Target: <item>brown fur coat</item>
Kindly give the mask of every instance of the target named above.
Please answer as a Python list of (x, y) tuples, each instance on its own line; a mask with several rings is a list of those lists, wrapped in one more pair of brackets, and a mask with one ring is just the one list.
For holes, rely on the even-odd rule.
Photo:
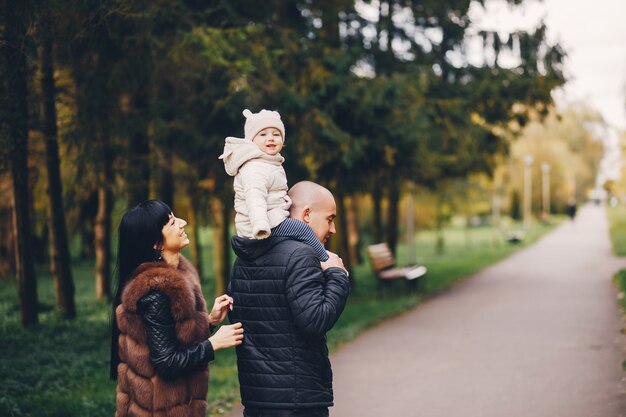
[(172, 315), (176, 323), (176, 334), (182, 348), (188, 347), (207, 339), (210, 335), (209, 320), (205, 301), (200, 288), (198, 275), (193, 266), (181, 256), (179, 267), (175, 268), (162, 263), (145, 263), (138, 267), (133, 278), (123, 290), (121, 303), (116, 310), (116, 319), (120, 331), (119, 344), (119, 354), (121, 362), (118, 366), (118, 381), (116, 393), (116, 417), (136, 416), (183, 417), (205, 417), (207, 407), (206, 399), (208, 390), (208, 368), (173, 380), (163, 380), (156, 374), (151, 364), (145, 326), (137, 309), (137, 302), (152, 290), (157, 290), (165, 294), (170, 300)]

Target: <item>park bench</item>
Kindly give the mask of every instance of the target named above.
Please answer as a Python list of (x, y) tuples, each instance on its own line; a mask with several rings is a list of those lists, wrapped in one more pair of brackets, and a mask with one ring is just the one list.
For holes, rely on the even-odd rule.
[(415, 265), (400, 267), (397, 266), (390, 248), (387, 243), (380, 243), (367, 246), (367, 253), (374, 271), (381, 286), (389, 283), (394, 280), (399, 279), (405, 280), (410, 285), (416, 284), (416, 279), (426, 274), (427, 268), (422, 265)]
[(509, 231), (505, 233), (505, 237), (506, 241), (513, 244), (517, 244), (523, 241), (525, 237), (525, 235), (524, 231), (520, 230), (517, 230), (513, 231)]

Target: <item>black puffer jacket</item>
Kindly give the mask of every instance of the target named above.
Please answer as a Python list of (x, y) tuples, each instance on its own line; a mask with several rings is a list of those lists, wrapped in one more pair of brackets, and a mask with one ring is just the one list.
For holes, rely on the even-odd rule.
[(233, 247), (238, 258), (235, 262), (229, 286), (229, 293), (234, 299), (234, 308), (230, 315), (231, 322), (242, 322), (245, 332), (244, 343), (237, 347), (238, 367), (242, 402), (244, 406), (263, 408), (294, 408), (327, 407), (333, 405), (332, 376), (326, 343), (326, 333), (336, 322), (343, 310), (349, 293), (349, 284), (345, 272), (339, 268), (330, 268), (323, 272), (313, 249), (304, 243), (281, 237), (271, 237), (262, 241), (233, 237)]

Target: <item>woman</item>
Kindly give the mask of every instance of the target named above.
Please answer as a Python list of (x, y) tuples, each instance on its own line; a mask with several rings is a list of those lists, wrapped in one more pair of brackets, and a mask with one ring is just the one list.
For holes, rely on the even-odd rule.
[(185, 221), (176, 217), (165, 203), (154, 199), (140, 204), (124, 214), (119, 225), (118, 262), (119, 279), (113, 307), (111, 363), (111, 377), (118, 380), (116, 392), (116, 416), (176, 416), (205, 417), (207, 407), (206, 399), (208, 388), (208, 362), (214, 358), (214, 351), (242, 344), (243, 334), (241, 323), (222, 327), (210, 337), (211, 328), (222, 322), (234, 301), (227, 295), (218, 296), (209, 315), (195, 268), (179, 253), (190, 242), (184, 231)]

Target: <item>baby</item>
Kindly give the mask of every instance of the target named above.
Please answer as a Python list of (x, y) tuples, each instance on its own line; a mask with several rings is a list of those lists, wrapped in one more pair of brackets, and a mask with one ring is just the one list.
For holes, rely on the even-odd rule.
[(287, 194), (288, 188), (286, 175), (282, 165), (284, 159), (280, 154), (285, 138), (285, 129), (279, 113), (275, 111), (262, 110), (256, 114), (247, 109), (242, 112), (246, 119), (244, 128), (245, 138), (226, 137), (223, 154), (218, 158), (223, 160), (227, 174), (234, 176), (235, 201), (234, 206), (236, 214), (235, 219), (236, 232), (238, 236), (254, 239), (264, 239), (270, 236), (290, 237), (306, 243), (314, 249), (319, 260), (323, 262), (328, 260), (328, 254), (309, 225), (298, 220), (289, 218), (289, 208), (292, 202)]

